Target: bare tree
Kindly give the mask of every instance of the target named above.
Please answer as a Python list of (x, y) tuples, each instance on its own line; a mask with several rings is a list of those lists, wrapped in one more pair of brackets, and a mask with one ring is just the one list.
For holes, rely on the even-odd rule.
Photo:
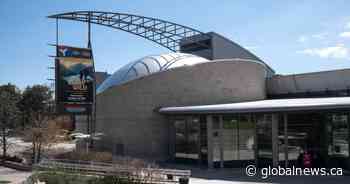
[(49, 150), (52, 145), (55, 144), (61, 140), (60, 135), (60, 129), (55, 120), (53, 115), (41, 113), (32, 113), (32, 121), (33, 121), (30, 127), (26, 128), (25, 132), (24, 133), (26, 140), (29, 140), (32, 144), (32, 163), (36, 163), (40, 160), (42, 156), (45, 151)]

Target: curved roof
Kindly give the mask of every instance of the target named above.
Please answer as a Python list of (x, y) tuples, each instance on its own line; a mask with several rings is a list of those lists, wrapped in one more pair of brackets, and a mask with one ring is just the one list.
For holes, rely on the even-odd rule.
[(170, 53), (166, 54), (151, 56), (147, 56), (133, 62), (129, 63), (118, 70), (111, 76), (106, 79), (97, 89), (97, 93), (100, 93), (109, 88), (115, 86), (122, 84), (140, 77), (145, 76), (158, 72), (167, 70), (173, 68), (189, 65), (193, 65), (198, 63), (209, 62), (209, 60), (195, 55), (182, 53)]

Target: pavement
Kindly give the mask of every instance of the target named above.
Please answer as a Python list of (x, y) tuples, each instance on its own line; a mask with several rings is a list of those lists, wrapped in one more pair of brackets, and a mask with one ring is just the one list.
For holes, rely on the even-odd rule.
[(1, 166), (0, 167), (0, 184), (19, 184), (26, 180), (32, 173), (31, 172), (27, 172), (19, 171), (12, 169)]
[(254, 176), (250, 177), (245, 174), (245, 169), (219, 169), (215, 170), (201, 169), (192, 169), (192, 176), (190, 180), (190, 184), (251, 184), (263, 184), (267, 183), (284, 184), (295, 184), (293, 183), (302, 184), (316, 183), (321, 184), (335, 184), (350, 183), (350, 176), (275, 176), (264, 179), (260, 176)]
[(343, 170), (343, 176), (272, 176), (265, 179), (258, 175), (256, 176), (247, 176), (245, 168), (229, 168), (215, 169), (201, 168), (187, 165), (175, 164), (167, 164), (162, 166), (169, 169), (178, 169), (191, 170), (190, 184), (264, 184), (268, 183), (281, 184), (292, 184), (296, 183), (305, 184), (315, 183), (320, 184), (335, 184), (350, 183), (350, 172)]
[[(202, 169), (198, 168), (192, 170), (192, 176), (190, 179), (190, 184), (265, 184), (269, 183), (280, 184), (292, 184), (296, 183), (305, 184), (313, 183), (324, 184), (336, 184), (349, 183), (350, 179), (350, 176), (284, 176), (272, 177), (264, 179), (258, 176), (250, 177), (245, 175), (244, 170), (240, 169)], [(0, 166), (0, 184), (19, 184), (26, 180), (32, 173), (30, 172), (24, 172), (11, 169)]]

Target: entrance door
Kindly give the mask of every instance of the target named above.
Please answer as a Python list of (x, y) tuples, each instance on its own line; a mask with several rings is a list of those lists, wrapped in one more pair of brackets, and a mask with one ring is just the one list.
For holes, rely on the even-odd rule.
[(176, 135), (175, 142), (176, 142), (175, 147), (175, 159), (178, 161), (188, 163), (194, 163), (198, 162), (199, 158), (199, 139), (200, 123), (200, 119), (196, 117), (192, 117), (188, 116), (189, 117), (179, 118), (174, 121)]
[[(279, 129), (280, 135), (279, 141), (282, 146), (283, 144), (283, 149), (280, 150), (281, 155), (280, 159), (280, 165), (285, 166), (285, 160), (287, 157), (287, 166), (290, 167), (294, 166), (297, 167), (305, 167), (304, 156), (309, 155), (312, 160), (321, 159), (324, 148), (324, 136), (322, 137), (323, 132), (324, 128), (323, 115), (319, 113), (291, 113), (287, 115), (287, 121), (286, 125), (283, 119), (284, 118), (280, 118), (279, 125), (281, 125)], [(314, 167), (318, 167), (322, 165), (321, 161), (311, 161), (311, 165)]]

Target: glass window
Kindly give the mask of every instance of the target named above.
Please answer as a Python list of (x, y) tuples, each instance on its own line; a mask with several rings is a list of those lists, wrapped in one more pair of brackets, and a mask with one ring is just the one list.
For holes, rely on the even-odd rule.
[(199, 118), (192, 118), (188, 121), (187, 125), (187, 129), (188, 137), (187, 135), (188, 153), (188, 157), (192, 159), (198, 159), (199, 147), (199, 128), (200, 130)]
[(241, 163), (250, 163), (246, 161), (255, 161), (255, 152), (254, 148), (255, 140), (255, 124), (252, 120), (250, 115), (232, 115), (230, 116), (223, 116), (223, 127), (222, 131), (223, 139), (223, 155), (224, 163), (226, 167), (242, 167)]
[(255, 156), (254, 152), (255, 136), (255, 124), (252, 120), (251, 116), (245, 115), (240, 115), (239, 118), (238, 126), (239, 134), (238, 138), (239, 140), (239, 160), (246, 160), (246, 161), (250, 160), (254, 160)]
[(344, 157), (348, 157), (349, 155), (349, 141), (348, 143), (349, 137), (349, 131), (348, 116), (345, 114), (331, 114), (327, 117), (329, 122), (327, 128), (329, 139), (328, 154), (332, 156)]
[(224, 161), (228, 161), (239, 160), (238, 145), (238, 117), (236, 116), (223, 116), (223, 128), (222, 132), (223, 136), (223, 151)]
[(269, 165), (272, 165), (272, 115), (268, 114), (263, 114), (259, 115), (256, 115), (257, 123), (256, 125), (257, 137), (258, 161), (259, 167), (265, 167)]
[(185, 118), (183, 119), (179, 119), (174, 121), (176, 133), (175, 155), (176, 158), (198, 159), (199, 157), (198, 153), (199, 153), (199, 136), (200, 125), (199, 118)]
[(219, 136), (220, 128), (220, 117), (218, 116), (213, 116), (213, 133), (212, 137), (213, 149), (213, 161), (216, 162), (216, 161), (220, 161), (220, 134)]
[(185, 119), (178, 119), (180, 120), (175, 120), (174, 125), (175, 125), (176, 135), (176, 140), (175, 149), (176, 155), (174, 155), (178, 158), (186, 158), (187, 156), (187, 144), (186, 139), (187, 141), (186, 134), (186, 123)]

